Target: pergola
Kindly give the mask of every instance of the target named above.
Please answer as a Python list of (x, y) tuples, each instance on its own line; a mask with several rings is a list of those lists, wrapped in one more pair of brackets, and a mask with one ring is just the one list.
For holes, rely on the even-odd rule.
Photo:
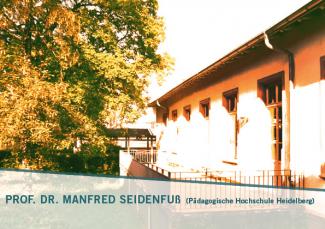
[(156, 148), (154, 145), (156, 141), (156, 137), (149, 129), (129, 128), (107, 128), (105, 132), (107, 136), (117, 141), (121, 147), (122, 149), (130, 151), (130, 149), (137, 150), (152, 150)]

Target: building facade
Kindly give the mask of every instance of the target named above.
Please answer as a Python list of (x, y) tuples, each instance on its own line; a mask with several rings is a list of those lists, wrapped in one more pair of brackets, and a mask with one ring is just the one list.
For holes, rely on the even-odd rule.
[(158, 163), (179, 166), (183, 168), (200, 169), (250, 171), (268, 170), (280, 173), (287, 171), (303, 172), (306, 177), (306, 187), (325, 188), (325, 169), (324, 165), (325, 159), (325, 3), (321, 1), (312, 1), (280, 22), (174, 88), (149, 104), (156, 111), (156, 129), (158, 153)]

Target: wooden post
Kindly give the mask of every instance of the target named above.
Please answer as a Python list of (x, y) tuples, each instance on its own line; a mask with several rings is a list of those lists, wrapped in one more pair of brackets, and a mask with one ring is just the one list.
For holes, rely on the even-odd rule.
[(127, 138), (127, 150), (129, 154), (130, 152), (130, 140), (128, 136)]
[(147, 137), (147, 150), (149, 150), (149, 137)]

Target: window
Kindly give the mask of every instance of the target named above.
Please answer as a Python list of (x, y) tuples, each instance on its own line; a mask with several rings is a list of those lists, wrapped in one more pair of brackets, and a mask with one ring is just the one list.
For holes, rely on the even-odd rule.
[(321, 79), (325, 79), (325, 56), (322, 56), (320, 59), (320, 69)]
[(173, 110), (171, 114), (173, 122), (174, 121), (176, 121), (178, 116), (177, 114), (177, 110)]
[(270, 113), (271, 121), (271, 126), (272, 148), (272, 158), (276, 161), (281, 161), (282, 141), (282, 102), (283, 80), (283, 72), (267, 77), (262, 79), (258, 81), (258, 95), (263, 101), (268, 109)]
[(234, 89), (230, 90), (223, 93), (223, 105), (226, 109), (229, 115), (230, 119), (230, 123), (232, 127), (230, 130), (230, 134), (229, 139), (234, 159), (237, 159), (237, 140), (238, 136), (237, 117), (237, 113), (238, 93), (238, 87)]
[(283, 72), (281, 72), (262, 79), (258, 80), (258, 96), (262, 99), (266, 106), (270, 106), (280, 104), (282, 103), (282, 95), (283, 85)]
[(264, 102), (266, 106), (274, 105), (278, 103), (281, 103), (282, 99), (282, 83), (279, 81), (271, 81), (273, 82), (264, 83), (261, 85), (261, 89), (262, 99)]
[(200, 101), (200, 109), (199, 107), (200, 112), (203, 116), (203, 117), (207, 118), (209, 117), (210, 103), (210, 98), (207, 98), (207, 99)]
[(236, 88), (231, 90), (230, 90), (223, 93), (223, 105), (229, 113), (233, 113), (237, 111), (238, 93), (238, 88)]
[(192, 106), (188, 105), (184, 107), (183, 110), (183, 115), (187, 121), (190, 121), (191, 113), (191, 107)]

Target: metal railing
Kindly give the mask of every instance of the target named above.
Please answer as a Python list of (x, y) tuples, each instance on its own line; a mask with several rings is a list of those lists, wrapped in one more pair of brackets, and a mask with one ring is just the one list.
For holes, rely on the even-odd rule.
[(148, 163), (146, 166), (154, 171), (163, 175), (167, 178), (173, 180), (203, 181), (208, 182), (215, 182), (235, 184), (255, 185), (260, 186), (267, 186), (299, 188), (304, 188), (305, 184), (305, 178), (303, 174), (299, 173), (289, 170), (269, 170), (247, 171), (209, 171), (207, 168), (203, 171), (183, 171), (179, 172), (171, 171), (158, 167), (157, 165)]
[(151, 163), (149, 164), (155, 164), (157, 160), (157, 151), (155, 150), (130, 150), (129, 152), (133, 159), (140, 163), (145, 164)]
[(177, 171), (170, 171), (166, 169), (160, 167), (156, 165), (157, 159), (157, 150), (130, 150), (129, 153), (135, 161), (145, 165), (150, 169), (164, 176), (169, 179), (174, 180), (202, 181), (211, 182), (215, 182), (237, 184), (243, 184), (265, 186), (287, 187), (298, 188), (304, 188), (305, 184), (305, 176), (301, 173), (297, 173), (291, 170), (267, 170), (247, 171), (243, 170), (239, 171), (224, 171), (210, 170), (206, 168), (201, 170)]
[(304, 186), (304, 175), (301, 173), (297, 173), (291, 170), (259, 170), (255, 171), (206, 171), (205, 176), (209, 178), (214, 179), (219, 182), (239, 184), (259, 185), (268, 186), (286, 187), (303, 188)]

